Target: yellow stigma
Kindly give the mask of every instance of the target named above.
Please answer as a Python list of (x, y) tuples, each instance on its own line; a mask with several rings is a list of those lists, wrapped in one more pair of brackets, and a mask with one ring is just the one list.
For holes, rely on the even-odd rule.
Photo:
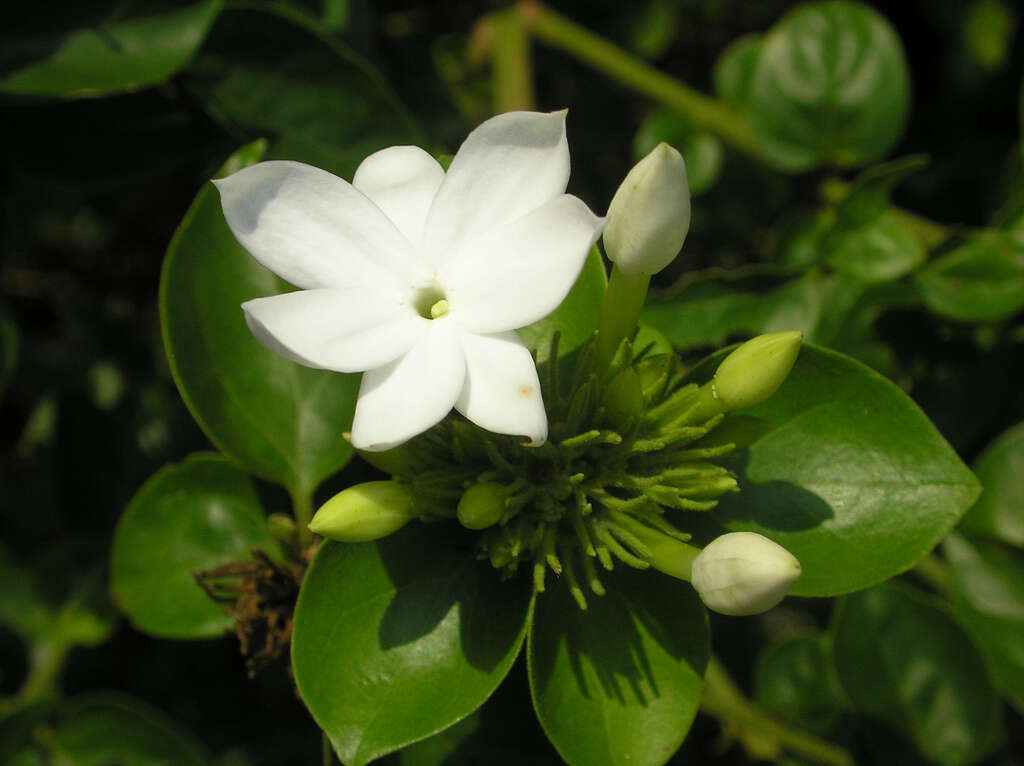
[(430, 315), (431, 319), (436, 319), (446, 315), (449, 311), (449, 302), (445, 299), (441, 299), (432, 305), (430, 309)]

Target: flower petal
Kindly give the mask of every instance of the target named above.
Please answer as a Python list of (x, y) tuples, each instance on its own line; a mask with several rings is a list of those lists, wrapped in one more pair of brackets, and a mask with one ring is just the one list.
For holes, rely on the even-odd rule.
[(364, 159), (355, 172), (352, 185), (377, 205), (414, 246), (418, 246), (421, 240), (426, 217), (436, 194), (445, 176), (445, 172), (436, 160), (425, 151), (416, 146), (395, 146), (377, 152)]
[(510, 112), (487, 120), (469, 135), (454, 158), (429, 213), (424, 233), (425, 255), (430, 262), (438, 266), (458, 244), (520, 217), (550, 200), (564, 193), (569, 175), (569, 153), (565, 131), (565, 111), (552, 113)]
[(563, 300), (578, 276), (590, 250), (600, 233), (604, 220), (594, 215), (580, 199), (569, 195), (563, 195), (519, 219), (487, 234), (462, 248), (453, 259), (445, 263), (440, 272), (439, 280), (451, 305), (453, 314), (462, 326), (474, 332), (490, 333), (523, 327), (551, 313)]
[(547, 436), (548, 424), (536, 369), (532, 356), (515, 332), (485, 335), (462, 332), (462, 341), (466, 362), (467, 372), (465, 384), (455, 406), (467, 418), (481, 427), (497, 433), (528, 436), (534, 445), (542, 444)]
[(412, 284), (422, 281), (411, 245), (375, 204), (345, 181), (325, 171), (301, 163), (286, 161), (269, 161), (247, 167), (228, 177), (214, 182), (220, 192), (225, 217), (236, 238), (256, 260), (282, 278), (300, 288), (337, 287), (390, 284)]
[(373, 451), (390, 449), (435, 425), (448, 414), (463, 388), (466, 374), (466, 365), (456, 325), (449, 317), (431, 321), (422, 338), (402, 357), (384, 366), (364, 373), (360, 389), (351, 434), (352, 445), (359, 449)]
[(250, 329), (259, 341), (276, 352), (306, 366), (343, 372), (360, 372), (386, 364), (406, 353), (426, 331), (427, 322), (394, 295), (364, 290), (325, 288), (291, 293), (252, 300), (242, 305)]

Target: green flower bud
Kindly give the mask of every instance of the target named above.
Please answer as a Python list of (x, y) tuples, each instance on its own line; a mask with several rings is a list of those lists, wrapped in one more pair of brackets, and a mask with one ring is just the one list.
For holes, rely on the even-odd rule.
[(798, 355), (802, 340), (802, 333), (798, 331), (789, 331), (758, 336), (740, 346), (727, 357), (717, 369), (712, 385), (713, 396), (718, 400), (723, 411), (731, 411), (754, 406), (768, 399), (779, 387), (789, 374)]
[(672, 262), (681, 249), (689, 228), (691, 212), (685, 161), (677, 150), (662, 141), (630, 170), (611, 201), (603, 234), (603, 239), (607, 255), (624, 275), (655, 274)]
[(317, 511), (309, 525), (310, 530), (324, 537), (341, 542), (363, 542), (382, 538), (397, 531), (417, 515), (414, 509), (413, 496), (408, 486), (392, 481), (375, 481), (357, 485), (344, 490), (330, 499)]
[(467, 489), (458, 503), (457, 514), (460, 523), (469, 529), (476, 530), (481, 530), (492, 526), (500, 521), (505, 511), (505, 495), (503, 486), (493, 482), (482, 482), (474, 485)]
[(759, 534), (747, 532), (734, 532), (717, 537), (693, 560), (691, 581), (707, 608), (722, 614), (736, 616), (757, 614), (766, 611), (778, 604), (801, 573), (800, 562), (783, 547)]

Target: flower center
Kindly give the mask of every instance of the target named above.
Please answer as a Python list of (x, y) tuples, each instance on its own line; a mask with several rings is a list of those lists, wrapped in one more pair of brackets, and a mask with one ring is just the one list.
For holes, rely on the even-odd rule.
[(427, 319), (437, 319), (449, 313), (450, 307), (444, 293), (438, 285), (433, 284), (417, 290), (412, 302), (418, 314)]

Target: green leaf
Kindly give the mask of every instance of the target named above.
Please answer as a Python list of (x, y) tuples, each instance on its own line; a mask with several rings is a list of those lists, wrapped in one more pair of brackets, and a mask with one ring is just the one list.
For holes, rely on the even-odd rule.
[(909, 107), (909, 73), (900, 41), (887, 20), (867, 5), (844, 0), (829, 0), (802, 5), (785, 15), (764, 37), (745, 99), (745, 111), (766, 159), (781, 170), (804, 171), (825, 163), (847, 166), (861, 165), (884, 155), (898, 140), (907, 119)]
[[(176, 383), (188, 407), (211, 441), (245, 470), (279, 484), (300, 495), (311, 493), (321, 480), (340, 469), (354, 452), (342, 435), (350, 428), (359, 377), (307, 368), (284, 359), (255, 341), (246, 324), (239, 304), (253, 298), (285, 292), (292, 288), (253, 260), (237, 242), (225, 222), (216, 190), (209, 184), (200, 191), (175, 234), (166, 254), (160, 288), (160, 306), (165, 346)], [(259, 160), (264, 146), (256, 142), (233, 155), (217, 175), (226, 175)]]
[(460, 745), (477, 731), (480, 725), (480, 713), (474, 713), (441, 732), (433, 736), (404, 748), (398, 754), (399, 766), (444, 766), (458, 752)]
[(831, 638), (825, 635), (804, 635), (794, 637), (768, 646), (758, 657), (754, 671), (754, 687), (756, 700), (768, 710), (815, 731), (825, 733), (832, 729), (845, 705), (844, 694), (834, 666)]
[(573, 766), (656, 766), (667, 761), (683, 741), (697, 711), (709, 649), (707, 613), (689, 584), (664, 576), (622, 567), (605, 576), (608, 594), (589, 598), (587, 611), (580, 610), (564, 585), (557, 584), (537, 600), (529, 638), (528, 666), (532, 696), (541, 724), (561, 756)]
[(425, 526), (417, 523), (377, 543), (352, 544), (324, 543), (305, 576), (296, 611), (291, 655), (296, 684), (313, 717), (329, 737), (340, 759), (348, 766), (360, 766), (384, 754), (437, 733), (471, 713), (489, 697), (507, 673), (522, 646), (531, 599), (527, 582), (500, 583), (494, 570), (474, 558), (470, 539), (451, 522)]
[(956, 766), (976, 761), (992, 746), (999, 732), (999, 704), (981, 657), (967, 635), (946, 612), (911, 590), (887, 585), (850, 596), (841, 602), (833, 627), (836, 665), (841, 682), (857, 711), (882, 719), (908, 735), (929, 759), (944, 766)]
[[(692, 520), (707, 539), (724, 531), (756, 531), (778, 542), (799, 559), (804, 572), (791, 591), (795, 595), (831, 596), (874, 585), (912, 566), (948, 533), (981, 492), (976, 479), (918, 407), (898, 387), (874, 371), (838, 353), (805, 344), (791, 373), (780, 389), (765, 403), (741, 412), (773, 423), (775, 428), (732, 458), (742, 491), (722, 496), (717, 508)], [(707, 381), (729, 350), (711, 356), (691, 371), (688, 380)]]
[(927, 163), (927, 157), (920, 155), (913, 155), (865, 169), (855, 180), (846, 195), (836, 207), (837, 225), (848, 228), (852, 228), (874, 222), (890, 211), (890, 199), (893, 188), (909, 176), (921, 170)]
[(54, 96), (69, 98), (106, 95), (135, 90), (165, 81), (188, 64), (205, 38), (221, 7), (217, 0), (209, 0), (163, 13), (122, 20), (112, 20), (74, 30), (65, 35), (18, 40), (17, 47), (22, 56), (34, 52), (40, 57), (27, 65), (5, 74), (0, 80), (0, 92), (23, 95)]
[(47, 605), (31, 571), (20, 564), (6, 546), (0, 543), (0, 580), (4, 585), (0, 590), (0, 623), (28, 642), (43, 637), (53, 617), (52, 609)]
[(765, 38), (759, 34), (748, 34), (733, 40), (730, 44), (719, 56), (714, 66), (713, 75), (714, 89), (718, 97), (740, 108), (745, 107), (749, 101), (755, 72)]
[(1020, 481), (1024, 473), (1024, 423), (1020, 423), (1005, 432), (988, 447), (975, 463), (974, 470), (984, 489), (976, 504), (969, 509), (961, 524), (963, 530), (987, 537), (993, 538), (1024, 548), (1024, 482)]
[(860, 282), (871, 283), (892, 281), (912, 271), (924, 261), (926, 254), (923, 246), (892, 211), (887, 211), (870, 223), (848, 229), (839, 224), (825, 240), (829, 264), (843, 275)]
[(82, 766), (156, 766), (160, 764), (179, 766), (209, 766), (210, 760), (197, 741), (159, 711), (137, 699), (110, 694), (78, 698), (62, 704), (58, 711), (59, 718), (44, 744), (52, 756), (46, 762)]
[(823, 239), (831, 231), (835, 221), (835, 212), (831, 210), (824, 210), (799, 215), (788, 223), (784, 230), (776, 252), (776, 259), (780, 266), (800, 269), (812, 267), (824, 257)]
[(607, 275), (599, 252), (595, 245), (591, 251), (574, 286), (556, 310), (546, 317), (517, 331), (528, 348), (535, 352), (538, 364), (543, 364), (549, 359), (550, 345), (555, 333), (560, 333), (559, 356), (565, 356), (577, 350), (590, 339), (599, 321), (601, 305), (607, 283)]
[(220, 456), (200, 454), (159, 471), (140, 489), (123, 514), (114, 533), (111, 558), (111, 592), (118, 605), (139, 629), (158, 636), (177, 638), (215, 637), (231, 627), (234, 620), (195, 583), (193, 574), (230, 562), (250, 559), (254, 548), (278, 555), (277, 543), (270, 537), (260, 502), (248, 477)]
[(946, 539), (943, 549), (951, 565), (953, 574), (953, 613), (971, 635), (987, 662), (993, 682), (1000, 692), (1024, 715), (1024, 646), (1021, 639), (1024, 634), (1024, 555), (992, 543), (973, 542), (955, 533)]
[(633, 147), (634, 159), (638, 161), (649, 153), (661, 142), (669, 143), (682, 154), (686, 164), (687, 178), (691, 194), (695, 196), (712, 187), (720, 175), (723, 155), (721, 144), (717, 138), (711, 134), (695, 130), (689, 118), (684, 114), (665, 109), (656, 110), (646, 118), (634, 138)]
[(918, 283), (925, 305), (936, 314), (954, 320), (968, 322), (988, 322), (1002, 320), (1018, 312), (1024, 305), (1024, 257), (1019, 250), (1012, 247), (1003, 235), (991, 232), (973, 239), (933, 261), (918, 274)]
[(258, 9), (232, 10), (224, 15), (189, 73), (188, 86), (215, 119), (237, 136), (239, 131), (253, 139), (266, 136), (270, 142), (266, 159), (287, 159), (305, 162), (350, 180), (358, 164), (368, 155), (387, 146), (409, 144), (423, 145), (422, 133), (378, 71), (303, 11), (281, 4), (269, 3)]

